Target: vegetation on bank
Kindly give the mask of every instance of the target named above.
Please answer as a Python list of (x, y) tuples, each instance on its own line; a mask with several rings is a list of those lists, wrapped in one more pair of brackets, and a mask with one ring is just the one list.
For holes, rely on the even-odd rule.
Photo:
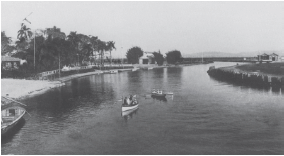
[[(121, 63), (121, 60), (112, 60), (112, 51), (116, 49), (114, 41), (102, 41), (96, 36), (77, 33), (76, 31), (72, 31), (67, 35), (58, 28), (54, 26), (53, 28), (47, 28), (43, 30), (37, 29), (34, 32), (23, 23), (22, 23), (18, 32), (16, 43), (12, 43), (11, 37), (6, 36), (5, 31), (1, 31), (1, 56), (10, 56), (26, 60), (26, 62), (18, 68), (16, 73), (12, 73), (18, 77), (26, 77), (34, 75), (38, 73), (60, 69), (65, 65), (82, 66), (91, 64), (92, 65), (97, 65), (104, 68), (104, 62), (115, 63)], [(165, 57), (159, 52), (153, 52), (154, 58), (158, 65), (163, 65), (164, 61), (167, 60), (169, 64), (176, 64), (182, 61), (181, 51), (175, 50), (167, 52)], [(139, 63), (139, 59), (144, 53), (140, 47), (135, 46), (129, 49), (126, 54), (127, 59), (127, 63), (135, 64)], [(3, 70), (10, 71), (15, 69), (2, 68), (2, 73), (6, 73)]]
[(258, 71), (264, 73), (271, 74), (275, 75), (284, 76), (284, 62), (277, 62), (273, 63), (269, 63), (255, 64), (247, 64), (236, 66), (236, 68), (241, 70), (243, 71), (250, 72), (254, 72)]

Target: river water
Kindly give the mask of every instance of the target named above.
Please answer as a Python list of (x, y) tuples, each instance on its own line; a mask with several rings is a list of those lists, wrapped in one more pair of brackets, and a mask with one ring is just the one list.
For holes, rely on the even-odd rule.
[[(28, 104), (26, 108), (32, 117), (27, 116), (20, 122), (11, 135), (2, 138), (1, 149), (2, 154), (111, 154), (160, 154), (164, 155), (169, 154), (284, 154), (284, 94), (279, 90), (252, 88), (219, 81), (209, 77), (206, 72), (214, 64), (164, 68), (114, 74), (95, 75), (76, 79), (66, 82), (65, 86), (51, 90), (43, 94), (22, 101)], [(121, 113), (120, 97), (136, 93), (140, 108), (127, 115)], [(154, 99), (148, 96), (152, 88), (160, 88), (174, 93), (174, 97), (168, 94), (165, 99)], [(216, 67), (234, 65), (237, 63), (227, 63), (215, 62)]]

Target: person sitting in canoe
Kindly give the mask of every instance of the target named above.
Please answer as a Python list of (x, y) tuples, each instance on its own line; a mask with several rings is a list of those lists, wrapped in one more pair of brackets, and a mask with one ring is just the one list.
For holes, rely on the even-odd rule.
[(124, 103), (126, 105), (128, 105), (127, 101), (127, 97), (125, 97), (124, 100), (123, 104)]
[(130, 105), (131, 103), (130, 98), (127, 98), (126, 96), (126, 101), (127, 105)]

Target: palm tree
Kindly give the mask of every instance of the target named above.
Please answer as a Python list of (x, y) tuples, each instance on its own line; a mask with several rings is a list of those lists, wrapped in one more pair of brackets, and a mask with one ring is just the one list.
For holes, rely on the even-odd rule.
[(76, 52), (79, 58), (79, 46), (81, 42), (81, 41), (76, 31), (74, 32), (71, 31), (69, 35), (67, 36), (67, 40), (71, 42), (71, 43), (75, 49)]
[(104, 56), (104, 52), (107, 48), (106, 47), (106, 43), (104, 41), (98, 40), (98, 51), (100, 56), (101, 54), (101, 65), (104, 66), (104, 60), (103, 62)]
[(116, 49), (115, 44), (115, 42), (111, 41), (107, 42), (107, 44), (106, 48), (109, 52), (110, 50), (110, 65), (112, 65), (112, 61), (111, 52), (113, 49)]
[(17, 38), (19, 39), (24, 38), (26, 40), (30, 39), (31, 35), (32, 37), (32, 32), (31, 32), (29, 27), (28, 29), (24, 23), (21, 24), (21, 28), (18, 32), (18, 34)]
[(83, 59), (87, 58), (85, 59), (89, 60), (90, 56), (93, 56), (93, 51), (92, 44), (90, 43), (86, 44), (84, 44), (82, 49), (81, 52), (83, 56)]
[(97, 57), (96, 50), (98, 53), (98, 37), (96, 36), (91, 36), (90, 34), (89, 38), (90, 36), (90, 42), (92, 46), (93, 52), (93, 54), (95, 57), (94, 61), (96, 61), (96, 55)]

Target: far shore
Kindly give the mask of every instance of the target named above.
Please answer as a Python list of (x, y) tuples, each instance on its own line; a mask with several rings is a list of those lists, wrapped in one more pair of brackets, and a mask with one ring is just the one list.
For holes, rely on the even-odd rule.
[(277, 77), (284, 77), (284, 62), (274, 62), (276, 63), (271, 63), (253, 64), (249, 64), (239, 65), (227, 67), (221, 67), (220, 69), (224, 70), (225, 71), (233, 71), (243, 73), (257, 72), (258, 74), (263, 75)]

